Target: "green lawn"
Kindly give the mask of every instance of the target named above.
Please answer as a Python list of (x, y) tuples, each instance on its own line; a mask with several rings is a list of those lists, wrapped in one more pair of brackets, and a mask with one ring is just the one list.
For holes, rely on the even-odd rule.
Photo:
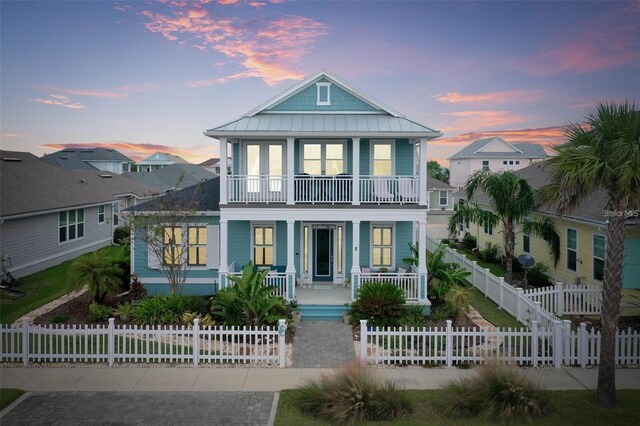
[[(619, 407), (613, 410), (600, 409), (595, 403), (595, 391), (591, 390), (583, 391), (551, 391), (551, 411), (549, 415), (531, 424), (545, 426), (576, 425), (604, 426), (640, 424), (640, 411), (637, 407), (637, 403), (640, 399), (640, 390), (618, 390)], [(427, 426), (434, 425), (495, 425), (495, 421), (486, 421), (471, 419), (454, 419), (444, 416), (439, 406), (444, 396), (441, 390), (405, 390), (413, 404), (413, 412), (410, 417), (392, 422), (364, 422), (358, 424), (369, 425), (383, 424)], [(306, 415), (296, 408), (293, 398), (298, 390), (286, 390), (281, 392), (275, 421), (275, 425), (284, 426), (329, 425), (329, 422), (321, 421)]]
[(462, 254), (468, 259), (472, 261), (477, 261), (478, 266), (484, 268), (488, 268), (492, 274), (496, 276), (505, 278), (507, 275), (506, 270), (500, 265), (494, 263), (490, 263), (483, 260), (478, 259), (472, 251), (464, 249), (456, 249), (458, 253)]
[[(9, 324), (31, 311), (62, 296), (67, 293), (67, 271), (73, 260), (69, 260), (61, 264), (19, 279), (18, 289), (24, 291), (26, 295), (18, 299), (12, 299), (6, 296), (5, 292), (0, 293), (0, 324)], [(121, 246), (109, 246), (98, 250), (102, 255), (116, 259), (121, 258), (123, 249)]]
[(473, 289), (469, 303), (476, 310), (488, 321), (500, 328), (511, 327), (520, 328), (525, 326), (518, 321), (507, 312), (498, 308), (498, 305), (496, 304), (490, 299), (486, 297), (478, 290), (472, 287)]
[(0, 410), (2, 410), (9, 405), (23, 394), (26, 393), (22, 390), (18, 389), (4, 388), (0, 388)]

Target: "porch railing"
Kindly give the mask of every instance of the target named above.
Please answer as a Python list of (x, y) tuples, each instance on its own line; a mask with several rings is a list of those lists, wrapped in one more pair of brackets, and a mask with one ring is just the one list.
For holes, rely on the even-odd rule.
[(406, 300), (411, 301), (416, 301), (419, 299), (418, 278), (418, 273), (377, 273), (373, 272), (371, 273), (361, 273), (360, 278), (360, 285), (366, 287), (367, 283), (376, 282), (389, 282), (401, 288), (405, 295)]
[[(328, 204), (350, 204), (354, 202), (354, 184), (353, 177), (345, 174), (330, 176), (321, 176), (302, 174), (294, 176), (293, 195), (293, 203)], [(360, 177), (358, 184), (359, 192), (359, 202), (366, 204), (415, 204), (419, 203), (418, 179), (413, 176), (371, 176), (365, 175)], [(232, 175), (227, 177), (227, 202), (232, 203), (286, 203), (288, 199), (287, 184), (288, 176), (268, 176)]]
[[(268, 274), (262, 284), (265, 286), (277, 287), (272, 296), (278, 296), (287, 299), (287, 278), (286, 273), (278, 273), (274, 271)], [(227, 276), (240, 276), (242, 272), (230, 272)], [(228, 280), (226, 285), (235, 285), (232, 280)]]

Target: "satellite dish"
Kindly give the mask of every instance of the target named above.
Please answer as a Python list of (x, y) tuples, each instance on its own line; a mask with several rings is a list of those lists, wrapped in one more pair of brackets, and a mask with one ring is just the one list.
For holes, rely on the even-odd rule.
[(519, 256), (518, 255), (517, 259), (520, 264), (525, 268), (529, 268), (533, 266), (535, 263), (535, 259), (531, 256), (527, 254), (523, 254)]

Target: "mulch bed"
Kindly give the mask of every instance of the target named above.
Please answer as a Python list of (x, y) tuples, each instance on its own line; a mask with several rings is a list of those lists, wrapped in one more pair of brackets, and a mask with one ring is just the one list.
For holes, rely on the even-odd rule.
[[(579, 329), (581, 323), (585, 323), (588, 331), (594, 330), (599, 331), (601, 330), (601, 321), (599, 317), (575, 316), (571, 318), (572, 328)], [(632, 330), (636, 330), (640, 331), (640, 316), (629, 316), (627, 317), (620, 317), (618, 323), (618, 329), (621, 330), (626, 331), (630, 328)]]

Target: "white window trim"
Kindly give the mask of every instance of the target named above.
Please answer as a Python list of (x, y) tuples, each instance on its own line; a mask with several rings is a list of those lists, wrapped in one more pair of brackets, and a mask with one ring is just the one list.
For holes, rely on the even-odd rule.
[(493, 227), (491, 224), (487, 224), (489, 225), (483, 226), (483, 231), (485, 235), (488, 235), (493, 236)]
[[(448, 204), (449, 198), (448, 191), (446, 190), (439, 190), (439, 205), (442, 206), (447, 206)], [(445, 203), (442, 203), (442, 195), (443, 191), (445, 195)]]
[[(577, 274), (578, 272), (579, 257), (578, 255), (579, 239), (578, 228), (567, 227), (565, 235), (567, 239), (565, 242), (565, 252), (566, 258), (565, 263), (565, 267), (568, 272), (573, 274)], [(576, 270), (569, 269), (568, 264), (568, 253), (569, 249), (575, 251), (576, 255)], [(574, 230), (576, 234), (576, 249), (570, 249), (568, 245), (569, 240), (568, 239), (568, 230)]]
[(486, 171), (490, 171), (491, 170), (490, 165), (490, 161), (488, 160), (482, 160), (482, 169), (480, 170), (485, 171), (485, 161), (486, 163), (487, 169)]
[(370, 142), (370, 148), (369, 146), (370, 156), (369, 154), (370, 161), (369, 167), (370, 167), (369, 171), (369, 175), (373, 177), (374, 163), (374, 159), (375, 145), (391, 145), (391, 176), (395, 176), (395, 157), (396, 159), (395, 150), (395, 140), (372, 139)]
[[(596, 279), (595, 274), (595, 259), (599, 259), (605, 261), (606, 261), (606, 245), (607, 241), (606, 236), (605, 234), (597, 233), (593, 233), (592, 238), (592, 270), (591, 272), (593, 280), (601, 283), (604, 281)], [(605, 257), (603, 258), (597, 257), (595, 254), (595, 241), (594, 241), (596, 236), (598, 237), (602, 237), (604, 240), (605, 244), (604, 248), (605, 252)], [(603, 271), (603, 277), (604, 275), (604, 269)]]
[[(206, 227), (206, 245), (207, 253), (213, 249), (209, 240), (209, 226), (219, 226), (219, 223), (196, 222), (198, 223), (192, 223), (180, 225), (182, 236), (183, 238), (187, 238), (187, 245), (186, 243), (187, 252), (183, 255), (184, 261), (188, 263), (188, 227)], [(187, 270), (192, 271), (216, 270), (220, 267), (214, 267), (208, 263), (208, 253), (205, 265), (187, 265)], [(153, 267), (149, 267), (149, 259), (147, 262), (147, 268), (155, 270), (156, 269), (162, 269), (164, 266), (164, 258), (162, 259), (157, 259), (158, 264)], [(150, 252), (148, 246), (147, 249), (148, 257), (151, 256), (155, 257), (155, 255)], [(218, 240), (217, 243), (219, 252), (221, 242)], [(163, 229), (166, 227), (171, 227), (171, 225), (162, 225)], [(163, 252), (164, 254), (164, 247)]]
[(300, 142), (299, 169), (300, 173), (304, 173), (304, 145), (311, 144), (321, 144), (321, 170), (326, 170), (326, 144), (342, 144), (342, 149), (343, 173), (349, 173), (349, 166), (347, 156), (347, 139), (302, 139)]
[(286, 175), (287, 165), (287, 145), (285, 141), (277, 140), (243, 140), (241, 143), (241, 158), (240, 162), (241, 174), (248, 175), (247, 148), (250, 145), (260, 145), (260, 164), (261, 176), (268, 176), (267, 172), (269, 167), (268, 161), (269, 151), (269, 145), (278, 145), (282, 146), (282, 161), (283, 175)]
[[(58, 245), (62, 245), (70, 243), (76, 241), (84, 239), (87, 231), (86, 226), (86, 212), (84, 208), (80, 208), (78, 209), (73, 209), (60, 211), (57, 215), (58, 223), (57, 231)], [(68, 234), (69, 225), (68, 221), (69, 217), (68, 218), (69, 211), (73, 211), (76, 210), (76, 237), (73, 239), (69, 239), (69, 232)], [(65, 226), (66, 232), (66, 241), (60, 241), (59, 233), (60, 227), (60, 213), (64, 212), (67, 216), (67, 225)], [(83, 237), (77, 237), (77, 226), (79, 223), (83, 223)], [(77, 212), (81, 210), (83, 211), (83, 222), (77, 222)]]
[(376, 222), (370, 224), (369, 243), (369, 266), (371, 270), (378, 270), (381, 268), (373, 266), (373, 229), (377, 227), (383, 227), (387, 228), (391, 227), (392, 236), (391, 241), (391, 264), (387, 269), (395, 269), (396, 265), (396, 226), (395, 222)]
[[(256, 267), (254, 256), (255, 246), (254, 242), (255, 228), (258, 227), (273, 227), (273, 261), (272, 266), (278, 266), (277, 259), (277, 227), (276, 222), (251, 222), (250, 249), (250, 259)], [(260, 265), (261, 267), (264, 265)]]
[[(97, 207), (97, 223), (100, 224), (104, 224), (105, 222), (106, 214), (106, 210), (105, 205), (101, 205)], [(100, 219), (101, 211), (100, 211), (102, 208), (102, 222)]]
[[(333, 83), (327, 82), (317, 82), (316, 84), (317, 92), (316, 105), (319, 106), (330, 106), (331, 104), (331, 84)], [(326, 87), (327, 89), (327, 101), (321, 101), (320, 99), (321, 87)]]
[(194, 244), (194, 246), (202, 247), (203, 246), (205, 247), (207, 254), (209, 249), (208, 232), (208, 224), (189, 224), (182, 228), (184, 233), (183, 239), (185, 237), (187, 238), (186, 245), (187, 251), (186, 255), (187, 267), (190, 269), (199, 268), (204, 269), (208, 269), (207, 266), (208, 254), (204, 258), (204, 264), (189, 264), (189, 250), (191, 246), (189, 242), (189, 228), (204, 228), (205, 238), (205, 244)]

